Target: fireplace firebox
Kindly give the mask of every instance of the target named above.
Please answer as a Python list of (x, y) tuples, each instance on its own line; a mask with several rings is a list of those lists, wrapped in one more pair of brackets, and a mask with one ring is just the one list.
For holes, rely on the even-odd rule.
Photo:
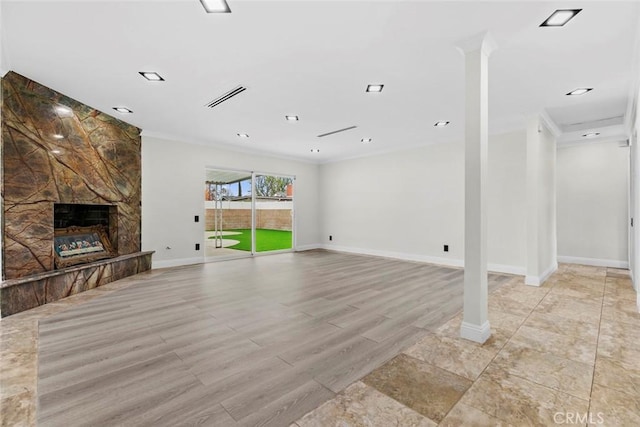
[(117, 206), (113, 205), (81, 204), (54, 204), (54, 240), (53, 244), (55, 265), (56, 269), (92, 262), (103, 259), (117, 256)]

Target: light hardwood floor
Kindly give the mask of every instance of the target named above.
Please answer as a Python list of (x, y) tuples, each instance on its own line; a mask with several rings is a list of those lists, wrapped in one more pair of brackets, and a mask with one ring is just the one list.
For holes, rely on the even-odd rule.
[[(311, 251), (160, 270), (132, 286), (104, 296), (39, 321), (38, 367), (38, 424), (43, 426), (108, 425), (265, 425), (286, 426), (393, 357), (454, 316), (462, 307), (462, 270), (411, 262), (320, 251)], [(510, 276), (490, 275), (490, 288), (503, 284)]]

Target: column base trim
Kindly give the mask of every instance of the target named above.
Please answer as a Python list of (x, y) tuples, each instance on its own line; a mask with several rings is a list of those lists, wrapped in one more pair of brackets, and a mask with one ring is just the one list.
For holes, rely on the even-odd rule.
[(481, 344), (487, 341), (487, 340), (491, 335), (491, 330), (489, 321), (487, 320), (481, 325), (477, 325), (469, 323), (463, 321), (461, 325), (460, 332), (461, 337), (465, 339), (473, 341)]
[(540, 286), (558, 269), (558, 265), (559, 264), (555, 263), (549, 267), (541, 276), (537, 276), (525, 275), (525, 284), (533, 286)]

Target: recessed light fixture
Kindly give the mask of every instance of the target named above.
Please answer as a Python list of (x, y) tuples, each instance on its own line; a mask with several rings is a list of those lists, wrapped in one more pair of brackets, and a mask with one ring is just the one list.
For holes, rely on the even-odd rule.
[(232, 13), (226, 1), (224, 0), (199, 0), (207, 13)]
[(362, 138), (361, 141), (361, 143), (366, 143), (364, 144), (370, 143), (372, 142), (372, 138)]
[(443, 127), (447, 126), (450, 122), (448, 121), (439, 121), (434, 124), (434, 127)]
[(285, 116), (286, 120), (289, 121), (298, 121), (299, 119), (299, 117), (294, 115), (289, 115)]
[(591, 132), (589, 133), (583, 134), (582, 137), (588, 138), (592, 138), (597, 136), (601, 134), (598, 132)]
[(120, 113), (126, 114), (133, 113), (133, 111), (128, 108), (124, 107), (113, 107), (114, 110)]
[(319, 149), (315, 148), (310, 150), (312, 151), (310, 152), (315, 153), (319, 153), (320, 151)]
[(237, 136), (241, 138), (249, 138), (249, 135), (245, 133), (238, 133)]
[(583, 9), (558, 9), (549, 16), (539, 27), (560, 27), (564, 25)]
[(592, 88), (578, 88), (566, 94), (568, 96), (573, 96), (582, 95), (594, 89)]
[(56, 105), (54, 108), (57, 114), (61, 117), (69, 117), (73, 116), (73, 111), (71, 108), (61, 105)]
[(383, 89), (384, 85), (382, 84), (369, 84), (366, 89), (366, 92), (381, 92)]
[(164, 81), (164, 78), (160, 76), (157, 72), (139, 72), (139, 74), (143, 76), (146, 79), (150, 81)]
[(53, 134), (52, 137), (57, 140), (64, 139), (64, 136), (61, 134)]

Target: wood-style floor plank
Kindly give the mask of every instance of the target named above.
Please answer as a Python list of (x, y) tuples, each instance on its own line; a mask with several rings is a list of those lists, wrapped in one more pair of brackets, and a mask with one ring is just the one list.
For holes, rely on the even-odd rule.
[[(42, 320), (39, 326), (38, 423), (45, 426), (92, 425), (171, 426), (175, 425), (266, 426), (286, 426), (387, 361), (462, 309), (462, 270), (426, 264), (322, 251), (310, 251), (167, 269), (126, 279), (134, 284)], [(490, 275), (489, 287), (498, 287), (510, 276)]]

